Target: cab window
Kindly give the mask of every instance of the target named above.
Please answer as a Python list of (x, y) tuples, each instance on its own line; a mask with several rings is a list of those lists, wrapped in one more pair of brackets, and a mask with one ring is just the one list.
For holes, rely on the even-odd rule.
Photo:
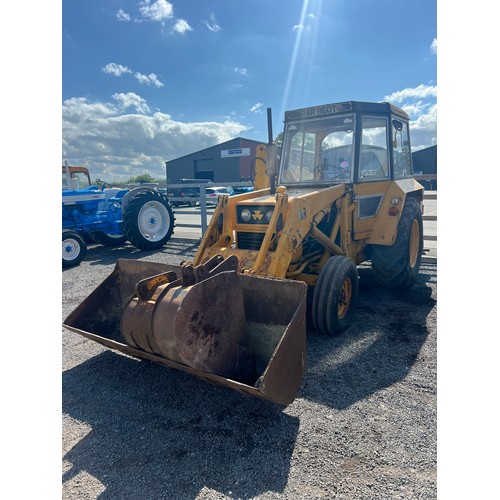
[(352, 143), (353, 139), (353, 129), (347, 130), (338, 129), (331, 132), (324, 138), (321, 144), (321, 179), (336, 182), (351, 181), (351, 174), (353, 147)]
[(354, 144), (353, 131), (355, 126), (354, 115), (350, 114), (316, 120), (288, 124), (284, 147), (284, 157), (281, 170), (280, 182), (288, 184), (295, 184), (309, 183), (330, 185), (343, 182), (352, 182), (352, 172)]
[[(79, 189), (89, 187), (89, 184), (87, 176), (83, 173), (81, 172), (72, 172), (71, 174), (71, 178), (76, 179), (78, 179), (78, 187)], [(67, 176), (66, 172), (62, 172), (62, 189), (65, 190), (69, 189), (69, 185)]]
[(388, 120), (383, 117), (362, 116), (362, 136), (361, 141), (359, 179), (361, 181), (369, 181), (380, 180), (389, 178), (389, 157), (387, 143), (387, 136)]
[(288, 154), (288, 163), (289, 167), (286, 171), (286, 180), (299, 181), (309, 181), (313, 180), (314, 174), (314, 163), (316, 139), (316, 134), (309, 131), (301, 130), (293, 135), (290, 148)]
[(394, 155), (394, 175), (396, 179), (407, 177), (413, 175), (412, 161), (410, 148), (409, 137), (408, 124), (395, 119), (392, 122), (393, 153)]

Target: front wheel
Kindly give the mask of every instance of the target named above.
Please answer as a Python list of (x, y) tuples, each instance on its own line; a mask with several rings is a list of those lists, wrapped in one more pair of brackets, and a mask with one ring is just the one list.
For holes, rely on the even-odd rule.
[(170, 203), (161, 193), (154, 191), (146, 191), (137, 194), (131, 198), (126, 207), (123, 218), (124, 230), (127, 238), (133, 245), (142, 250), (152, 250), (160, 248), (170, 239), (174, 229), (174, 216)]
[(414, 198), (407, 198), (398, 225), (396, 242), (391, 246), (371, 245), (370, 253), (372, 262), (372, 271), (374, 279), (381, 285), (389, 288), (402, 289), (409, 288), (416, 282), (420, 266), (423, 249), (423, 229), (422, 214), (419, 202)]
[(341, 256), (331, 256), (321, 270), (313, 295), (312, 316), (315, 329), (322, 333), (334, 336), (338, 335), (348, 328), (351, 324), (354, 312), (354, 308), (358, 293), (358, 275), (356, 266), (351, 259)]
[(87, 250), (87, 246), (82, 236), (77, 231), (64, 231), (62, 234), (62, 266), (67, 267), (79, 265), (85, 257)]

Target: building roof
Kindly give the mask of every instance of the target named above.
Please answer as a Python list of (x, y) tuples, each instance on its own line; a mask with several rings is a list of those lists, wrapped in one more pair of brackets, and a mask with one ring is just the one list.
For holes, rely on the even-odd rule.
[(265, 143), (262, 141), (258, 141), (242, 137), (237, 137), (221, 143), (215, 144), (212, 146), (196, 151), (187, 154), (167, 161), (168, 163), (190, 156), (199, 154), (206, 151), (216, 148), (220, 148), (220, 147), (235, 141), (245, 141), (253, 143), (256, 145), (259, 145)]

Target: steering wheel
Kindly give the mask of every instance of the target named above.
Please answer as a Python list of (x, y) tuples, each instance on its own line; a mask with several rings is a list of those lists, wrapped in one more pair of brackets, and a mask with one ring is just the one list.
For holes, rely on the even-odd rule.
[(97, 186), (101, 188), (101, 190), (104, 190), (105, 187), (111, 188), (112, 186), (112, 185), (105, 181), (99, 180), (97, 180), (96, 183)]
[(317, 166), (314, 168), (313, 177), (315, 181), (322, 180), (323, 180), (323, 174), (322, 170), (320, 166)]
[(327, 179), (339, 178), (343, 178), (345, 174), (344, 175), (344, 170), (338, 166), (333, 164), (329, 164), (325, 163), (323, 166), (322, 174), (322, 178), (325, 179), (325, 174), (329, 174), (327, 177)]

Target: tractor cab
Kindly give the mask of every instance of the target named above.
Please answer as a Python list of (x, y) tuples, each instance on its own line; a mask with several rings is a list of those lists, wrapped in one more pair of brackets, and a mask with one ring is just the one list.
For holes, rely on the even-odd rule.
[(351, 101), (342, 103), (318, 106), (285, 112), (285, 128), (278, 184), (290, 187), (323, 187), (336, 184), (380, 181), (404, 178), (413, 176), (408, 123), (410, 117), (401, 109), (388, 103), (371, 103)]

